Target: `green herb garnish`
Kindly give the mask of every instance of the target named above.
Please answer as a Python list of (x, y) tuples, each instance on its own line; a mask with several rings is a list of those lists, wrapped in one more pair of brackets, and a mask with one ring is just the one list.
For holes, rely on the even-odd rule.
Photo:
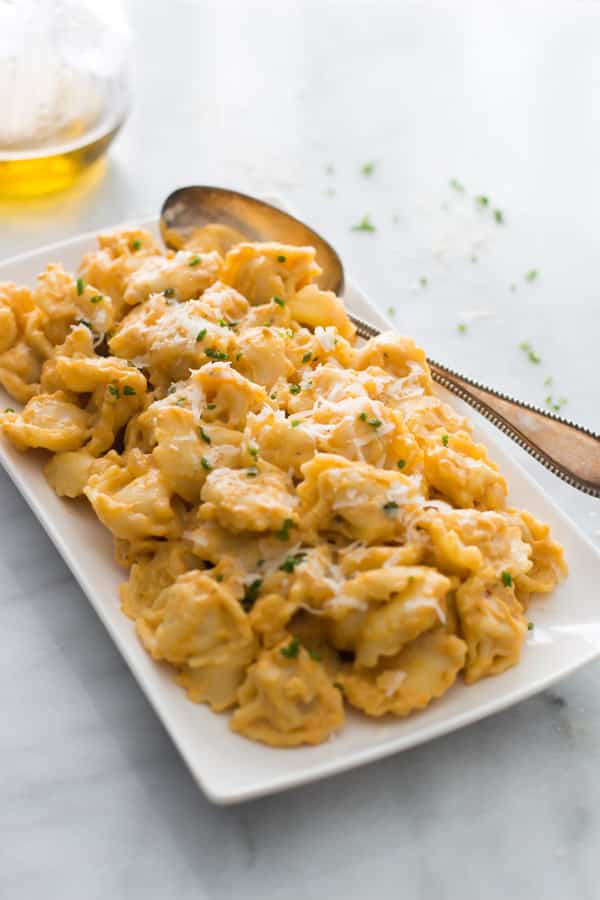
[(451, 178), (449, 181), (449, 186), (454, 190), (458, 192), (464, 193), (465, 189), (464, 185), (456, 178)]
[(277, 260), (280, 263), (285, 263), (287, 258), (286, 257), (285, 255), (278, 255)]
[(94, 329), (92, 329), (92, 325), (90, 321), (85, 319), (80, 319), (76, 321), (78, 325), (83, 325), (89, 329), (90, 331)]
[(401, 459), (397, 461), (397, 465), (398, 469), (403, 469), (406, 465), (406, 460), (402, 459)]
[(458, 331), (463, 334), (467, 332), (467, 325), (464, 323), (459, 323), (457, 327)]
[(15, 412), (14, 408), (9, 407), (5, 407), (7, 408), (4, 408), (4, 413), (15, 413)]
[(300, 643), (297, 638), (293, 638), (285, 647), (280, 648), (280, 652), (284, 657), (289, 658), (296, 658), (298, 655), (300, 647)]
[(303, 562), (307, 554), (303, 552), (298, 553), (287, 557), (286, 558), (283, 563), (279, 566), (279, 570), (285, 572), (292, 573), (297, 565)]
[(504, 224), (504, 215), (502, 211), (498, 209), (494, 209), (494, 218), (497, 224)]
[(258, 448), (254, 446), (250, 447), (248, 447), (248, 451), (253, 458), (256, 459), (258, 458)]
[(212, 359), (224, 361), (229, 359), (227, 352), (222, 351), (218, 350), (214, 348), (207, 348), (205, 351), (206, 356)]
[(205, 337), (207, 333), (207, 329), (203, 327), (198, 333), (196, 337), (196, 342), (201, 342)]
[(360, 173), (366, 176), (370, 176), (374, 174), (376, 166), (376, 162), (367, 162), (361, 166)]
[(201, 261), (201, 256), (199, 255), (194, 255), (190, 261), (189, 260), (189, 265), (190, 267), (194, 267), (198, 265)]
[(291, 421), (291, 427), (294, 428), (298, 427), (300, 425), (300, 421), (296, 419)]
[(527, 354), (529, 361), (534, 364), (538, 364), (541, 362), (541, 358), (533, 349), (529, 342), (523, 342), (518, 346), (523, 352)]
[(166, 288), (163, 292), (163, 296), (166, 298), (173, 298), (175, 295), (175, 289), (170, 287)]
[(246, 472), (246, 476), (249, 477), (257, 477), (259, 473), (259, 471), (257, 467), (253, 466), (254, 467), (249, 467)]
[(132, 243), (132, 248), (134, 251), (138, 251), (141, 249), (142, 245), (140, 240), (138, 239), (134, 239)]
[(201, 464), (203, 468), (207, 471), (211, 471), (213, 467), (209, 462), (205, 456), (201, 456)]
[(365, 215), (359, 222), (352, 226), (351, 225), (351, 230), (355, 231), (370, 232), (374, 232), (376, 229), (372, 223), (369, 216)]
[(90, 298), (90, 302), (93, 304), (97, 304), (103, 300), (103, 295), (101, 294), (96, 294)]
[(285, 302), (282, 298), (277, 296), (273, 296), (272, 301), (281, 307), (285, 307)]
[(448, 447), (449, 442), (449, 438), (448, 434), (444, 434), (443, 436), (442, 434), (441, 440), (442, 444), (446, 447)]
[(107, 388), (108, 393), (109, 393), (115, 398), (119, 398), (120, 394), (118, 387), (114, 385), (110, 384)]
[(302, 362), (305, 363), (310, 362), (312, 358), (312, 353), (313, 352), (309, 351), (304, 354), (302, 358)]
[(502, 582), (505, 587), (512, 587), (513, 581), (511, 573), (507, 571), (502, 571), (501, 576)]
[(485, 195), (479, 195), (475, 197), (475, 201), (479, 206), (483, 207), (487, 207), (489, 204), (489, 197)]
[(248, 612), (252, 609), (258, 597), (259, 592), (263, 582), (262, 579), (254, 579), (245, 590), (244, 594), (240, 602), (244, 610)]
[(399, 508), (399, 504), (395, 501), (389, 501), (384, 504), (383, 509), (388, 515), (392, 514)]
[(211, 443), (211, 439), (202, 426), (201, 425), (198, 429), (199, 434), (202, 440), (206, 443), (210, 445)]
[(289, 540), (289, 533), (291, 528), (294, 527), (294, 523), (292, 519), (286, 518), (283, 523), (281, 529), (274, 534), (279, 539), (283, 541)]
[(224, 574), (222, 573), (220, 573), (216, 575), (216, 580), (219, 584), (220, 583), (222, 582), (224, 578)]
[(76, 288), (78, 296), (80, 296), (83, 294), (86, 284), (83, 278), (79, 277), (78, 277), (76, 281)]
[(291, 393), (295, 395), (299, 394), (301, 391), (301, 386), (297, 384), (291, 384), (289, 388), (290, 392)]
[(123, 388), (123, 395), (127, 396), (131, 396), (136, 395), (136, 391), (133, 387), (129, 385), (125, 385)]
[(214, 403), (208, 403), (206, 408), (211, 411), (215, 409), (216, 409), (216, 404)]
[(321, 661), (321, 657), (319, 653), (313, 650), (309, 650), (309, 655), (312, 660), (319, 662)]
[(529, 621), (527, 627), (529, 631), (532, 631), (534, 628), (534, 623), (530, 621)]
[(426, 287), (428, 284), (428, 278), (422, 275), (419, 279), (419, 283), (421, 287)]
[(530, 283), (536, 281), (539, 276), (539, 271), (535, 269), (531, 269), (526, 272), (524, 276), (525, 281)]

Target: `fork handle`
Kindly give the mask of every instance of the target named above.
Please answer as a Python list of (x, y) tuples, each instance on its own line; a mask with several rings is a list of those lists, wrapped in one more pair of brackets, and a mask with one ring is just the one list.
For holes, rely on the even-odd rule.
[(428, 359), (434, 380), (455, 394), (490, 420), (553, 473), (571, 485), (588, 494), (600, 498), (600, 437), (583, 428), (554, 415), (474, 382), (438, 363)]

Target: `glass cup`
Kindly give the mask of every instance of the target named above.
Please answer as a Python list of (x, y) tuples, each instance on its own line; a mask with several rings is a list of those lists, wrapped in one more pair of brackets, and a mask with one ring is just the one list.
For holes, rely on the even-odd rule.
[(68, 188), (104, 154), (127, 115), (129, 103), (129, 78), (130, 34), (124, 11), (118, 0), (0, 0), (0, 198), (35, 197)]

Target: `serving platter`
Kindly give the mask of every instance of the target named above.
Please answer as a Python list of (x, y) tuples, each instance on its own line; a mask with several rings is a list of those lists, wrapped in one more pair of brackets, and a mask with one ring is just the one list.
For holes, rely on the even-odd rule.
[[(520, 665), (497, 677), (489, 678), (468, 688), (459, 680), (450, 691), (424, 711), (406, 719), (371, 720), (348, 712), (345, 730), (323, 745), (284, 750), (270, 748), (246, 740), (229, 731), (227, 715), (215, 715), (206, 707), (190, 703), (165, 668), (153, 662), (139, 643), (132, 622), (120, 612), (118, 588), (125, 574), (114, 562), (111, 536), (84, 503), (59, 499), (45, 481), (41, 465), (42, 453), (21, 454), (0, 437), (0, 461), (39, 520), (99, 616), (202, 790), (214, 803), (229, 804), (293, 787), (382, 758), (452, 731), (512, 705), (541, 690), (600, 655), (600, 605), (594, 588), (600, 578), (600, 553), (513, 458), (504, 440), (491, 426), (459, 400), (439, 388), (444, 399), (473, 422), (476, 437), (487, 444), (492, 458), (498, 463), (509, 485), (509, 500), (551, 525), (555, 538), (563, 544), (571, 575), (547, 599), (535, 601), (528, 614), (536, 626), (528, 634)], [(0, 280), (32, 285), (49, 261), (59, 261), (74, 271), (84, 253), (96, 247), (95, 233), (90, 233), (0, 262)], [(351, 312), (384, 329), (390, 325), (350, 279), (344, 297)], [(158, 220), (135, 222), (159, 237)], [(16, 404), (0, 389), (0, 407)]]

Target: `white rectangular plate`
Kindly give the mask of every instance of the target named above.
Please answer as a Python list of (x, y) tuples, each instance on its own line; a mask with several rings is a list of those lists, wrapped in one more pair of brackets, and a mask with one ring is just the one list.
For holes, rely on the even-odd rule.
[[(543, 689), (600, 654), (600, 607), (595, 587), (600, 576), (600, 555), (571, 521), (561, 513), (539, 487), (504, 450), (493, 429), (457, 399), (443, 395), (462, 414), (468, 414), (480, 439), (484, 439), (510, 485), (511, 500), (550, 524), (556, 537), (564, 546), (571, 575), (547, 600), (535, 603), (530, 612), (536, 628), (529, 633), (519, 666), (467, 688), (460, 680), (444, 697), (413, 717), (391, 721), (369, 720), (349, 713), (344, 730), (322, 746), (275, 750), (243, 739), (229, 731), (227, 715), (215, 715), (206, 707), (190, 703), (165, 669), (153, 662), (137, 640), (133, 623), (120, 612), (118, 590), (124, 574), (114, 563), (111, 537), (88, 507), (57, 498), (43, 477), (40, 452), (19, 453), (4, 440), (0, 440), (0, 461), (38, 518), (105, 625), (203, 791), (215, 803), (228, 804), (275, 792), (379, 759), (454, 730), (507, 707)], [(50, 260), (60, 262), (74, 271), (83, 254), (97, 245), (92, 233), (0, 263), (0, 280), (31, 285)], [(346, 301), (352, 311), (384, 329), (388, 324), (353, 284), (347, 286)], [(158, 236), (157, 220), (139, 223)], [(0, 409), (11, 402), (0, 388)]]

